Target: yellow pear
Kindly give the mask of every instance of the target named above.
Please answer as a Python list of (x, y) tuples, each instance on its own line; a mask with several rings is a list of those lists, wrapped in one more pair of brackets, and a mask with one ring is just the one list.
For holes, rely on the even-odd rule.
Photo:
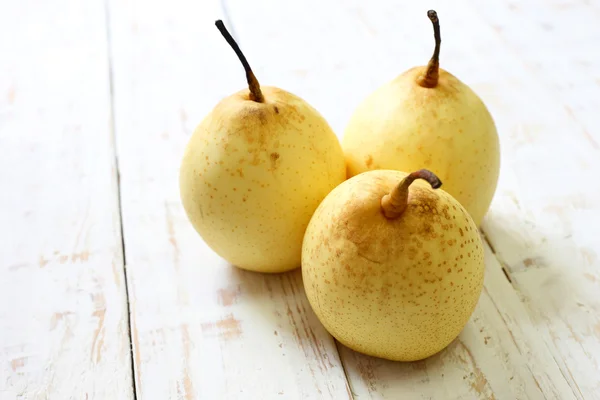
[(472, 89), (453, 75), (439, 67), (439, 57), (441, 40), (439, 21), (435, 11), (431, 10), (427, 13), (434, 26), (435, 50), (427, 66), (413, 67), (377, 89), (361, 102), (349, 120), (342, 139), (342, 146), (346, 156), (348, 177), (373, 169), (390, 169), (409, 171), (424, 167), (435, 171), (444, 182), (445, 189), (468, 210), (478, 227), (487, 212), (496, 190), (500, 165), (500, 154), (498, 134), (492, 117), (484, 103)]
[(195, 129), (185, 149), (180, 169), (180, 195), (184, 209), (194, 228), (209, 247), (228, 262), (242, 269), (263, 272), (284, 272), (300, 266), (302, 240), (307, 225), (316, 207), (331, 190), (345, 179), (345, 161), (339, 140), (323, 117), (304, 100), (284, 90), (274, 87), (261, 87), (242, 52), (221, 21), (217, 21), (216, 25), (244, 66), (249, 87), (222, 99)]
[(475, 223), (459, 202), (440, 188), (441, 182), (430, 170), (419, 170), (409, 174), (396, 170), (373, 170), (354, 176), (338, 186), (324, 199), (313, 216), (305, 233), (302, 255), (302, 273), (307, 297), (318, 318), (327, 330), (344, 345), (364, 354), (397, 361), (412, 361), (426, 358), (442, 350), (459, 335), (475, 309), (482, 289), (484, 274), (484, 256), (482, 243)]

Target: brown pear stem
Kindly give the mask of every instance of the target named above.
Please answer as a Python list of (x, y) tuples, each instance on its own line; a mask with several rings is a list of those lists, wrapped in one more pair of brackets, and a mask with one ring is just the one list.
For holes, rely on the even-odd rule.
[(261, 103), (264, 103), (264, 97), (261, 91), (259, 83), (243, 53), (234, 39), (228, 31), (221, 20), (218, 20), (214, 23), (222, 35), (234, 51), (242, 64), (246, 73), (246, 77), (250, 92), (250, 100)]
[(439, 188), (442, 184), (439, 178), (432, 172), (425, 169), (421, 169), (406, 176), (390, 193), (385, 195), (381, 200), (381, 206), (384, 216), (390, 219), (394, 219), (400, 216), (406, 208), (408, 204), (409, 186), (417, 179), (421, 179), (425, 180), (435, 189)]
[(430, 9), (427, 14), (433, 25), (434, 31), (435, 47), (434, 52), (427, 66), (426, 73), (418, 78), (418, 84), (423, 87), (428, 88), (433, 88), (437, 86), (439, 78), (439, 60), (441, 40), (439, 20), (436, 11)]

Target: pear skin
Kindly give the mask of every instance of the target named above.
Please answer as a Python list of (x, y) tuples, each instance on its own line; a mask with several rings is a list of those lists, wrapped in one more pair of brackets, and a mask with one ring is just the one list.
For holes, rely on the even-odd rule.
[[(328, 193), (345, 179), (345, 161), (339, 140), (321, 114), (300, 97), (279, 88), (267, 86), (261, 88), (242, 54), (241, 60), (246, 70), (249, 87), (222, 99), (195, 129), (185, 149), (180, 170), (180, 193), (183, 206), (192, 225), (208, 246), (225, 260), (242, 269), (267, 273), (284, 272), (300, 266), (303, 235), (314, 210)], [(230, 44), (235, 42), (224, 33)], [(235, 44), (236, 53), (241, 53)]]
[(429, 11), (428, 15), (434, 24), (436, 47), (432, 58), (427, 66), (413, 67), (377, 89), (361, 102), (349, 120), (342, 139), (342, 144), (346, 157), (348, 178), (369, 170), (380, 169), (390, 169), (408, 171), (425, 168), (435, 171), (444, 183), (444, 189), (459, 201), (468, 211), (479, 227), (490, 206), (496, 190), (500, 166), (500, 148), (497, 130), (489, 110), (477, 94), (467, 85), (446, 70), (439, 68), (439, 50), (440, 46), (439, 23), (436, 12)]
[(440, 179), (428, 170), (420, 170), (410, 174), (394, 170), (373, 170), (354, 176), (335, 188), (318, 207), (306, 231), (302, 256), (302, 273), (306, 295), (318, 318), (330, 334), (346, 346), (360, 353), (396, 361), (412, 361), (424, 359), (442, 350), (458, 336), (472, 315), (482, 291), (485, 265), (483, 247), (476, 224), (463, 206), (440, 187)]

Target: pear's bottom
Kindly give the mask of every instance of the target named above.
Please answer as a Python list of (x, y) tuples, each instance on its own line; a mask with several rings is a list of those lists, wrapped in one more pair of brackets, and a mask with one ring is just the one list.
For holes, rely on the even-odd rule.
[[(391, 315), (384, 315), (376, 316), (372, 313), (359, 320), (356, 316), (352, 307), (353, 298), (346, 298), (339, 308), (333, 308), (329, 302), (318, 293), (311, 291), (312, 281), (304, 279), (304, 284), (309, 302), (319, 320), (328, 332), (341, 343), (354, 351), (370, 356), (395, 361), (408, 362), (426, 359), (440, 352), (450, 345), (462, 332), (472, 316), (482, 290), (482, 284), (475, 288), (473, 293), (477, 294), (471, 300), (446, 309), (444, 315), (439, 316), (444, 323), (440, 323), (420, 321), (417, 314), (407, 314), (407, 318), (398, 319)], [(328, 304), (327, 308), (323, 307)]]
[(374, 352), (362, 349), (352, 345), (346, 342), (342, 339), (338, 338), (334, 336), (335, 339), (343, 345), (351, 350), (361, 354), (386, 360), (396, 362), (412, 362), (421, 361), (429, 358), (445, 350), (452, 341), (438, 350), (434, 352), (429, 352), (416, 356), (408, 356), (400, 357), (391, 355), (386, 353), (378, 352)]
[(246, 271), (262, 273), (271, 274), (276, 274), (289, 272), (298, 269), (300, 266), (300, 261), (286, 264), (277, 264), (271, 265), (263, 263), (259, 264), (249, 264), (241, 262), (237, 263), (225, 260), (233, 266), (239, 269)]
[(449, 340), (439, 343), (436, 347), (428, 346), (424, 346), (429, 351), (422, 351), (424, 347), (416, 347), (414, 352), (400, 354), (372, 348), (352, 341), (328, 331), (334, 338), (346, 347), (356, 352), (369, 356), (396, 362), (412, 362), (424, 360), (433, 356), (445, 350), (459, 335), (464, 328), (464, 325), (460, 331)]
[(301, 249), (302, 241), (291, 238), (285, 238), (280, 234), (267, 235), (252, 231), (239, 231), (216, 235), (214, 231), (208, 232), (203, 227), (192, 223), (195, 230), (207, 246), (216, 254), (234, 267), (247, 271), (263, 273), (284, 273), (299, 268), (301, 264)]

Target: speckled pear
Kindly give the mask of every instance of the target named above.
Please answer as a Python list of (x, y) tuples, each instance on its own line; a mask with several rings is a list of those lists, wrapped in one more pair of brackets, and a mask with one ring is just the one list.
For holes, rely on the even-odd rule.
[(500, 151), (498, 135), (494, 121), (485, 104), (471, 88), (449, 72), (439, 68), (439, 57), (441, 40), (439, 22), (436, 12), (431, 10), (427, 13), (434, 26), (435, 48), (434, 53), (428, 65), (411, 68), (374, 91), (358, 106), (346, 126), (342, 140), (342, 146), (346, 155), (348, 177), (373, 169), (391, 169), (406, 171), (427, 168), (435, 171), (444, 182), (445, 190), (458, 200), (470, 213), (478, 227), (481, 223), (490, 206), (496, 190), (500, 165)]
[(288, 271), (300, 267), (302, 239), (308, 222), (320, 202), (331, 190), (345, 179), (345, 165), (344, 156), (338, 139), (324, 118), (304, 100), (284, 90), (274, 87), (261, 87), (241, 51), (220, 20), (216, 25), (237, 54), (245, 69), (249, 87), (221, 100), (196, 128), (185, 149), (180, 170), (180, 194), (183, 206), (192, 225), (210, 248), (227, 261), (242, 269), (271, 273)]
[(419, 170), (409, 174), (394, 170), (373, 170), (352, 177), (334, 189), (322, 202), (313, 216), (306, 231), (302, 251), (302, 273), (306, 295), (319, 320), (332, 335), (347, 347), (368, 355), (396, 361), (413, 361), (426, 358), (441, 351), (459, 335), (473, 313), (482, 290), (484, 274), (484, 256), (482, 242), (473, 219), (459, 202), (442, 189), (439, 178), (429, 170)]

